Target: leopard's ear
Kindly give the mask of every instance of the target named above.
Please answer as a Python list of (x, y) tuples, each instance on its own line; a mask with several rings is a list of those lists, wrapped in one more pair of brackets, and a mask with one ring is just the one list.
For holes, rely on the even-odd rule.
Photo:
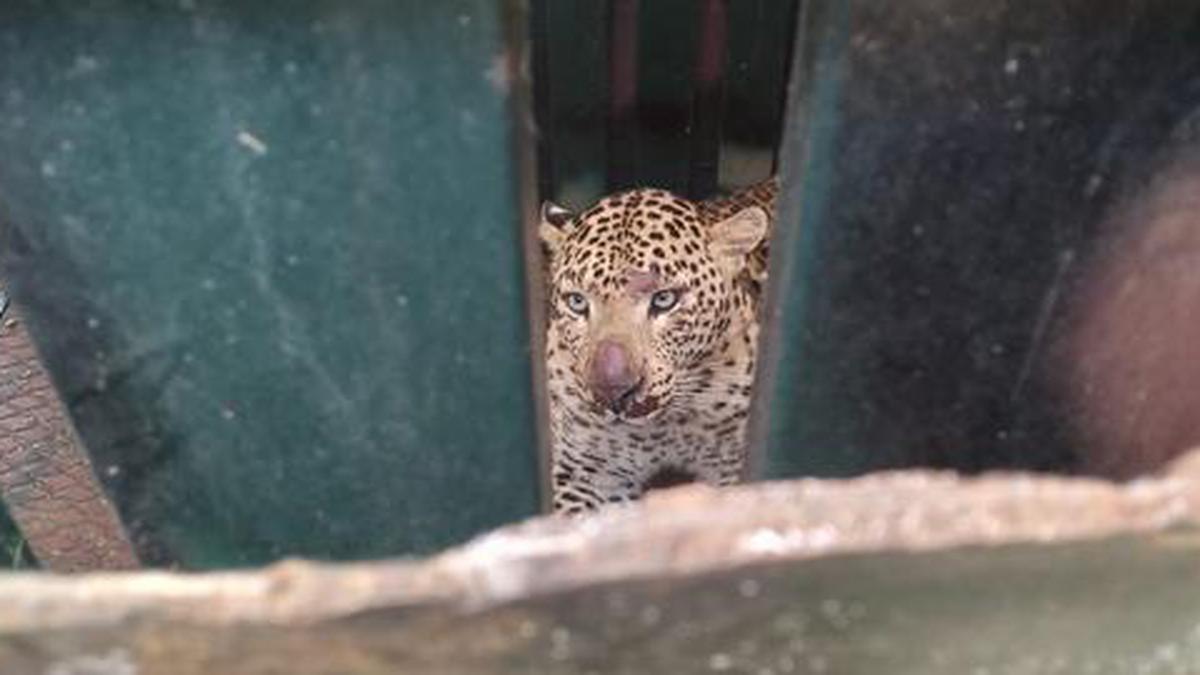
[(709, 251), (718, 262), (731, 276), (740, 273), (747, 263), (747, 256), (757, 248), (768, 235), (769, 217), (766, 211), (758, 206), (750, 206), (714, 225), (710, 231)]
[(549, 201), (543, 203), (540, 212), (539, 236), (548, 251), (552, 254), (556, 252), (568, 235), (575, 214)]

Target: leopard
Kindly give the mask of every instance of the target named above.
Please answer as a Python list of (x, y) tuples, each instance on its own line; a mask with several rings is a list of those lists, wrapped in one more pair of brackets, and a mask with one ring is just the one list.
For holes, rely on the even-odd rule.
[(695, 482), (721, 487), (741, 481), (746, 464), (746, 435), (756, 367), (760, 319), (778, 185), (773, 177), (725, 196), (695, 202), (664, 189), (643, 187), (610, 194), (578, 214), (548, 201), (542, 205), (538, 230), (544, 253), (547, 288), (545, 350), (549, 428), (552, 510), (559, 515), (580, 515), (608, 505), (637, 501), (651, 490)]

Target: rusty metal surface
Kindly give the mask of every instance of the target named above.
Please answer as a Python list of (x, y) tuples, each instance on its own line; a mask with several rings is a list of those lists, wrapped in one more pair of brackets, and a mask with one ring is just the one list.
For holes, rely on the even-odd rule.
[(136, 568), (139, 562), (116, 512), (93, 473), (92, 466), (16, 308), (4, 303), (7, 307), (0, 319), (0, 494), (39, 562), (49, 570), (66, 572)]
[(151, 572), (52, 577), (35, 574), (0, 575), (0, 661), (23, 672), (252, 673), (689, 673), (693, 672), (946, 674), (953, 673), (1200, 673), (1200, 596), (1186, 591), (1199, 585), (1200, 456), (1166, 477), (1119, 486), (1100, 482), (1011, 475), (972, 479), (918, 472), (842, 481), (763, 484), (721, 491), (689, 486), (583, 520), (539, 519), (501, 530), (429, 560), (340, 565), (288, 562), (260, 571), (191, 575)]

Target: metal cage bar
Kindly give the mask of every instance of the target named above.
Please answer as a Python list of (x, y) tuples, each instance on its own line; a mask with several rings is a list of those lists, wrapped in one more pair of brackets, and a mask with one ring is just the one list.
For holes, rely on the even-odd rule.
[(633, 186), (637, 179), (637, 157), (638, 33), (638, 18), (639, 0), (610, 0), (608, 29), (609, 61), (609, 84), (607, 114), (607, 182), (609, 190), (618, 190)]
[(699, 10), (700, 37), (695, 56), (690, 132), (691, 138), (687, 194), (691, 199), (703, 199), (711, 196), (718, 187), (720, 145), (724, 106), (724, 84), (726, 68), (728, 22), (728, 0), (703, 0)]

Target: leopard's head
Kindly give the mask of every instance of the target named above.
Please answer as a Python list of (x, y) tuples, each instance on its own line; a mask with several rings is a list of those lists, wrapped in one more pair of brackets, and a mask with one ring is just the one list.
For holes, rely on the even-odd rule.
[(713, 360), (728, 345), (743, 298), (737, 287), (749, 253), (762, 242), (768, 230), (768, 214), (758, 206), (749, 206), (718, 222), (704, 222), (695, 204), (663, 190), (641, 189), (609, 196), (579, 215), (547, 203), (542, 209), (540, 235), (549, 256), (549, 294), (547, 346), (551, 395), (565, 395), (584, 402), (595, 412), (633, 422), (645, 420), (698, 390), (712, 374)]

